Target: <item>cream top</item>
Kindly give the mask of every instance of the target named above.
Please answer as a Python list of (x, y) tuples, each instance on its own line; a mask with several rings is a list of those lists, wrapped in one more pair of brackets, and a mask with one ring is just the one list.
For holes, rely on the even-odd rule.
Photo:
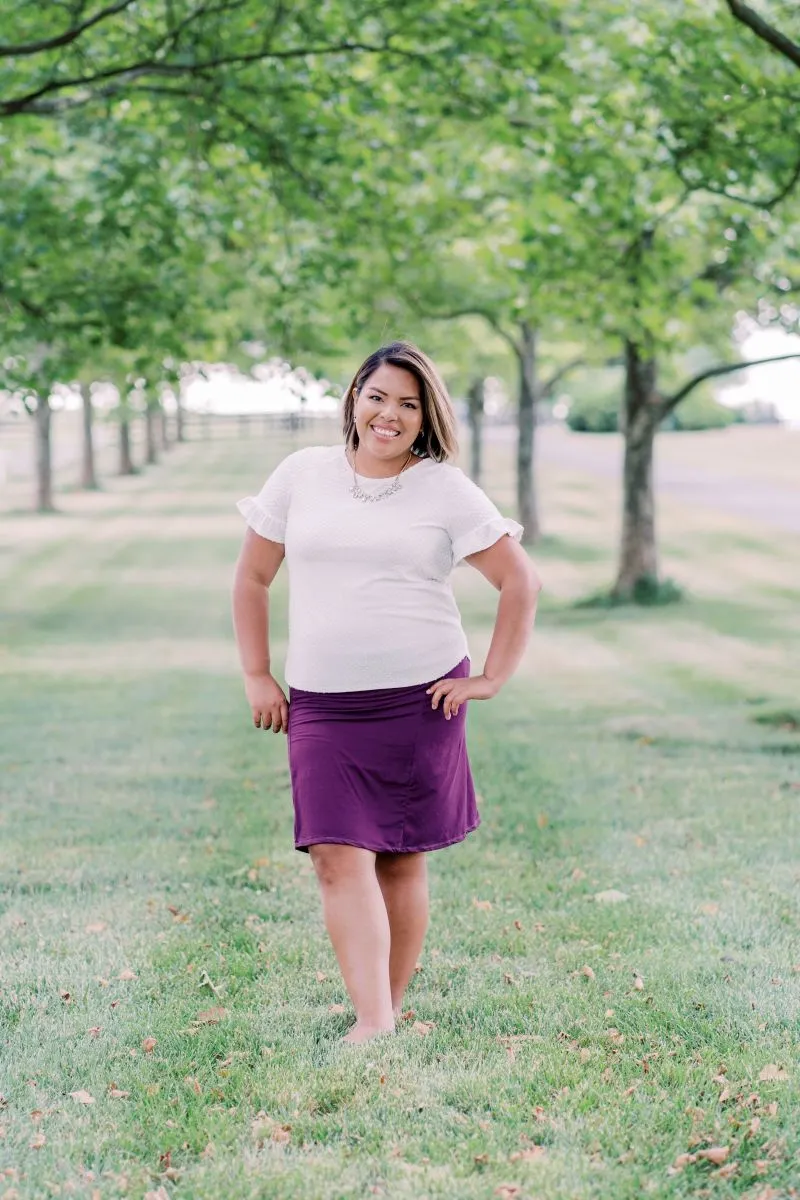
[[(237, 506), (251, 528), (262, 537), (284, 544), (289, 577), (289, 642), (285, 670), (286, 683), (297, 689), (324, 692), (342, 692), (418, 685), (442, 677), (468, 654), (467, 642), (449, 580), (453, 567), (467, 556), (490, 546), (507, 533), (519, 541), (523, 526), (502, 516), (489, 497), (456, 466), (425, 459), (403, 472), (399, 491), (374, 502), (358, 501), (350, 493), (354, 477), (343, 446), (310, 447), (288, 455), (270, 475), (258, 495), (241, 500)], [(364, 491), (383, 492), (392, 480), (357, 477)]]

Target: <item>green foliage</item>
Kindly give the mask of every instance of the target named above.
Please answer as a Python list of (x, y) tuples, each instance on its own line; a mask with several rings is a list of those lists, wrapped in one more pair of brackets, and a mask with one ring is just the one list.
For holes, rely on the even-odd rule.
[(570, 401), (566, 418), (568, 427), (577, 432), (602, 433), (617, 432), (619, 428), (620, 395), (618, 388), (612, 391), (592, 393), (585, 393), (581, 396)]
[(698, 389), (687, 397), (685, 401), (678, 405), (662, 424), (663, 429), (679, 431), (686, 431), (725, 428), (737, 422), (736, 411), (717, 402), (709, 395)]
[[(584, 393), (570, 402), (566, 420), (570, 429), (579, 432), (602, 433), (618, 432), (619, 428), (620, 396), (618, 391)], [(678, 431), (692, 431), (721, 428), (737, 423), (737, 416), (735, 410), (720, 404), (707, 394), (697, 391), (688, 396), (662, 423), (662, 429)]]

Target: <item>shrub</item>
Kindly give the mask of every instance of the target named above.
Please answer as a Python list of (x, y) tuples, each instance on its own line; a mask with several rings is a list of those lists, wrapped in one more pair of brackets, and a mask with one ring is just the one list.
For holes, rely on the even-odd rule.
[[(670, 414), (662, 424), (664, 430), (684, 431), (723, 428), (735, 423), (738, 419), (735, 411), (720, 404), (709, 396), (691, 395)], [(618, 393), (602, 394), (574, 398), (569, 406), (566, 422), (570, 429), (579, 432), (602, 433), (617, 432), (619, 428), (619, 413), (620, 397)]]

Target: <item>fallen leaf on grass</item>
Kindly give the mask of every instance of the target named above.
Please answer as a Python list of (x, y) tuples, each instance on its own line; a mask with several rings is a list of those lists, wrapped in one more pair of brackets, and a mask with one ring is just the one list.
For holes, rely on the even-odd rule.
[(102, 1031), (102, 1027), (98, 1026), (88, 1028), (88, 1033), (91, 1037), (96, 1038)]
[(772, 1117), (776, 1117), (778, 1110), (778, 1101), (773, 1101), (766, 1105), (764, 1111), (766, 1116)]
[(334, 1014), (342, 1014), (346, 1012), (346, 1007), (341, 1004), (335, 1003), (328, 1006), (328, 1011)]
[(494, 1191), (494, 1195), (499, 1197), (503, 1200), (513, 1200), (521, 1194), (521, 1186), (514, 1184), (505, 1183), (498, 1186)]
[(103, 932), (108, 927), (107, 922), (101, 920), (101, 921), (92, 922), (85, 925), (85, 932), (94, 934)]
[(113, 1087), (108, 1089), (108, 1096), (113, 1099), (126, 1099), (130, 1096), (130, 1091), (121, 1090)]
[(767, 1064), (759, 1074), (759, 1080), (764, 1081), (786, 1081), (789, 1077), (787, 1071), (775, 1064)]
[(638, 974), (634, 974), (633, 989), (639, 991), (644, 990), (644, 981), (642, 977)]
[(614, 1045), (622, 1045), (625, 1040), (624, 1034), (620, 1033), (618, 1029), (612, 1027), (607, 1030), (606, 1034)]
[(321, 971), (316, 971), (316, 977), (317, 981), (321, 983), (327, 980), (327, 975)]
[(571, 873), (571, 879), (576, 882), (581, 881), (586, 878), (586, 872), (579, 867), (575, 867)]
[(717, 915), (720, 907), (718, 903), (714, 902), (709, 902), (700, 905), (699, 911), (705, 915), (711, 915), (709, 916)]
[(421, 1036), (427, 1036), (435, 1026), (435, 1023), (431, 1022), (427, 1022), (416, 1020), (411, 1026), (411, 1031)]
[(602, 903), (617, 903), (629, 900), (628, 894), (615, 889), (609, 889), (604, 891), (599, 892), (594, 895), (594, 901)]
[(184, 1083), (191, 1087), (195, 1094), (199, 1096), (202, 1094), (202, 1088), (197, 1077), (188, 1076), (184, 1078)]
[(584, 965), (581, 969), (580, 974), (590, 980), (595, 980), (595, 973), (593, 969), (588, 965)]
[(489, 1157), (488, 1153), (482, 1153), (482, 1154), (474, 1156), (474, 1162), (478, 1165), (487, 1165), (489, 1161)]
[(491, 901), (485, 900), (480, 900), (473, 898), (473, 906), (480, 910), (487, 911), (491, 910), (493, 906)]
[(696, 1153), (697, 1160), (704, 1160), (718, 1166), (723, 1164), (728, 1158), (730, 1151), (730, 1146), (718, 1146), (707, 1148)]
[(62, 990), (58, 992), (60, 997), (64, 1003), (69, 1004), (73, 1002), (73, 998), (70, 992), (66, 990)]
[(510, 1156), (510, 1161), (524, 1161), (528, 1162), (541, 1161), (547, 1157), (547, 1147), (539, 1145), (535, 1145), (519, 1151), (512, 1152)]
[(95, 1100), (93, 1096), (85, 1090), (78, 1090), (70, 1093), (70, 1095), (75, 1101), (86, 1105), (95, 1103)]
[(540, 830), (544, 830), (548, 826), (549, 820), (548, 814), (544, 812), (540, 812), (537, 816), (536, 820), (537, 826)]
[(227, 1014), (227, 1010), (219, 1005), (200, 1012), (195, 1019), (199, 1024), (215, 1024), (220, 1023)]
[(148, 1054), (153, 1052), (157, 1044), (157, 1040), (153, 1037), (147, 1037), (142, 1040), (141, 1045), (143, 1051)]
[(169, 1194), (163, 1185), (156, 1190), (147, 1191), (144, 1195), (143, 1200), (170, 1200)]
[(118, 976), (118, 979), (122, 981), (128, 981), (135, 980), (137, 977), (135, 973), (130, 969), (126, 968), (121, 971)]
[(712, 1173), (712, 1178), (730, 1178), (738, 1172), (739, 1164), (734, 1161), (721, 1166), (718, 1170)]
[(47, 1143), (47, 1137), (42, 1133), (37, 1133), (29, 1143), (29, 1149), (38, 1150), (44, 1147)]

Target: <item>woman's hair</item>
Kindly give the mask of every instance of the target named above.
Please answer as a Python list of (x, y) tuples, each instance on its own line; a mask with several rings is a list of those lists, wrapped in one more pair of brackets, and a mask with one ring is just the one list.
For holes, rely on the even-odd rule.
[(458, 454), (455, 413), (446, 387), (432, 361), (418, 348), (410, 342), (396, 341), (375, 350), (361, 365), (345, 392), (343, 404), (343, 431), (347, 448), (357, 448), (358, 442), (354, 412), (356, 396), (366, 381), (382, 364), (386, 363), (409, 371), (418, 381), (422, 411), (422, 430), (415, 444), (416, 453), (440, 462), (454, 460)]

